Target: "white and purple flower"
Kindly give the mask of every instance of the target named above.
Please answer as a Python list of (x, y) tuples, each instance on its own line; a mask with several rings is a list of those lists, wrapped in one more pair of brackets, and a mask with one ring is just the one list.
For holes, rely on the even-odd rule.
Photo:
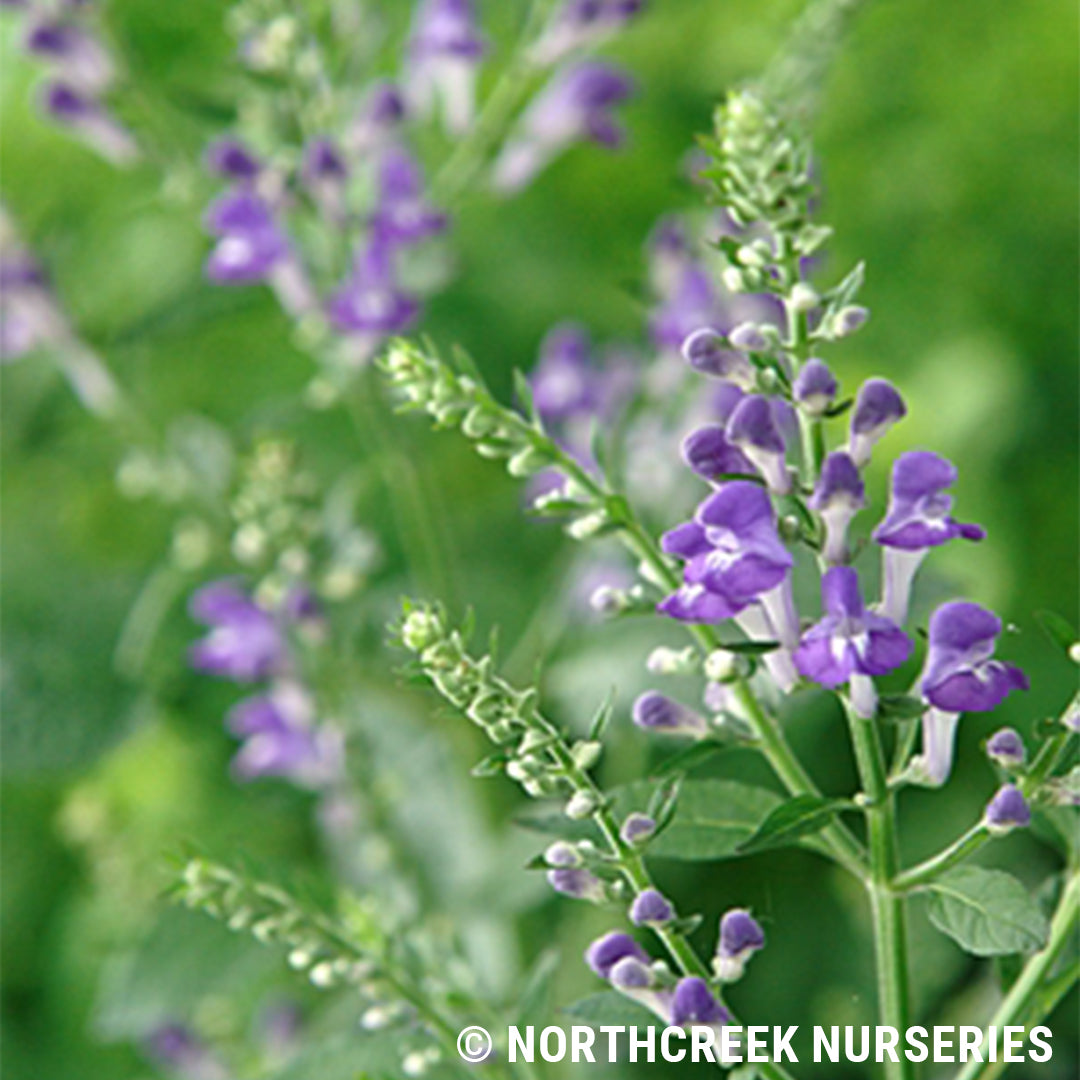
[(493, 181), (497, 189), (506, 192), (517, 191), (526, 185), (559, 154), (575, 142), (589, 140), (607, 147), (618, 147), (623, 140), (623, 131), (614, 115), (614, 109), (632, 94), (633, 85), (628, 75), (610, 64), (591, 60), (568, 65), (559, 70), (526, 110), (515, 133), (505, 145), (494, 165)]
[(913, 451), (902, 454), (893, 465), (889, 507), (885, 518), (874, 531), (873, 539), (883, 547), (883, 586), (882, 612), (901, 624), (906, 620), (914, 576), (930, 548), (944, 544), (958, 537), (974, 541), (980, 540), (986, 535), (980, 526), (957, 522), (951, 515), (952, 499), (945, 491), (957, 480), (957, 470), (947, 459), (928, 451)]
[(855, 570), (844, 566), (835, 566), (827, 570), (822, 579), (822, 600), (825, 616), (806, 632), (794, 654), (795, 665), (803, 676), (831, 689), (849, 682), (853, 707), (864, 717), (872, 716), (876, 707), (876, 697), (871, 679), (901, 666), (910, 657), (913, 647), (909, 638), (894, 622), (865, 608)]

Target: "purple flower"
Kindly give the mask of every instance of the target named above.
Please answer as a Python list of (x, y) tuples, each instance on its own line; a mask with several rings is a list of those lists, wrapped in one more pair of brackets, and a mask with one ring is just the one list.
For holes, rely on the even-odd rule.
[(189, 609), (193, 618), (211, 628), (209, 634), (193, 646), (190, 652), (190, 662), (196, 670), (242, 683), (259, 681), (284, 670), (288, 657), (287, 643), (278, 619), (255, 602), (232, 580), (222, 580), (203, 587), (192, 596)]
[(793, 384), (793, 397), (808, 415), (815, 418), (822, 416), (832, 404), (838, 391), (838, 382), (828, 367), (821, 359), (811, 358), (803, 365)]
[(493, 181), (498, 189), (509, 192), (523, 188), (557, 155), (574, 142), (586, 139), (608, 147), (619, 146), (624, 134), (614, 116), (614, 108), (629, 97), (632, 91), (632, 81), (622, 70), (598, 61), (583, 61), (560, 69), (527, 109), (514, 136), (507, 142), (494, 166)]
[(980, 541), (986, 533), (978, 526), (960, 523), (951, 517), (952, 498), (944, 492), (957, 480), (957, 471), (949, 461), (932, 452), (914, 451), (902, 454), (894, 463), (888, 513), (872, 534), (875, 541), (883, 546), (883, 611), (900, 623), (906, 619), (914, 576), (929, 548), (943, 544), (957, 537)]
[(447, 215), (429, 205), (424, 198), (424, 183), (419, 163), (405, 147), (396, 146), (385, 150), (379, 161), (377, 182), (378, 202), (372, 217), (372, 224), (377, 240), (385, 244), (409, 245), (421, 242), (445, 231), (448, 224)]
[(233, 762), (234, 775), (243, 782), (268, 777), (284, 777), (304, 786), (314, 788), (326, 786), (341, 774), (343, 750), (338, 732), (328, 727), (316, 727), (313, 705), (308, 694), (296, 684), (279, 683), (270, 694), (254, 696), (238, 703), (229, 713), (226, 724), (232, 734), (244, 741)]
[(413, 107), (422, 115), (430, 115), (439, 103), (444, 126), (451, 134), (462, 134), (471, 124), (474, 112), (476, 70), (484, 51), (484, 41), (480, 34), (471, 0), (422, 0), (416, 10), (409, 45), (409, 65), (406, 91)]
[(229, 136), (214, 140), (207, 148), (203, 161), (208, 171), (218, 176), (232, 180), (251, 181), (259, 174), (261, 166), (257, 159), (239, 139)]
[(923, 696), (935, 707), (948, 712), (989, 711), (997, 707), (1013, 689), (1028, 689), (1028, 680), (1021, 670), (1010, 664), (993, 659), (996, 638), (1002, 631), (1001, 620), (993, 613), (972, 602), (950, 602), (940, 606), (930, 618), (927, 659), (920, 685)]
[(822, 554), (826, 562), (833, 565), (845, 562), (848, 556), (846, 537), (850, 520), (866, 505), (864, 485), (859, 470), (848, 454), (842, 451), (834, 451), (827, 455), (809, 504), (822, 518), (825, 528), (825, 541)]
[(723, 915), (720, 922), (718, 945), (713, 964), (718, 978), (725, 982), (737, 981), (742, 976), (747, 962), (754, 953), (764, 947), (765, 937), (761, 927), (746, 909), (731, 909)]
[(586, 900), (596, 903), (601, 902), (607, 897), (603, 882), (588, 869), (577, 867), (559, 867), (547, 871), (546, 878), (551, 887), (557, 892), (572, 898)]
[(287, 237), (277, 224), (269, 206), (262, 198), (246, 188), (239, 188), (218, 198), (210, 205), (204, 218), (205, 229), (220, 238), (206, 261), (205, 271), (210, 279), (221, 284), (248, 284), (268, 280), (276, 267), (288, 258), (290, 249)]
[[(658, 349), (673, 352), (681, 350), (689, 363), (698, 370), (731, 378), (736, 375), (743, 377), (750, 367), (746, 358), (723, 348), (715, 339), (723, 320), (724, 314), (710, 274), (704, 267), (692, 260), (686, 260), (674, 271), (671, 286), (661, 294), (660, 301), (649, 319), (650, 338)], [(711, 331), (713, 337), (702, 338), (688, 357), (685, 346), (692, 334), (703, 329)], [(725, 359), (717, 354), (727, 351), (728, 355)]]
[(0, 257), (0, 362), (11, 362), (40, 346), (56, 340), (65, 333), (65, 323), (52, 298), (45, 275), (38, 263), (24, 250), (5, 250)]
[(667, 1024), (669, 1019), (673, 992), (669, 989), (657, 988), (657, 978), (646, 962), (634, 956), (626, 956), (617, 962), (610, 971), (609, 980), (614, 989), (649, 1009)]
[(49, 116), (81, 139), (92, 149), (116, 165), (128, 165), (138, 157), (138, 150), (132, 135), (114, 119), (94, 98), (71, 82), (53, 79), (44, 86), (41, 105)]
[(882, 438), (891, 427), (906, 415), (906, 407), (899, 393), (891, 383), (884, 379), (874, 378), (868, 380), (860, 387), (853, 410), (850, 426), (848, 452), (858, 466), (862, 467), (869, 461), (873, 445)]
[(585, 961), (597, 976), (605, 980), (609, 978), (612, 970), (619, 961), (627, 957), (631, 957), (643, 963), (648, 963), (649, 959), (648, 955), (630, 935), (624, 932), (612, 931), (592, 943), (585, 952)]
[(759, 597), (780, 585), (793, 564), (792, 557), (777, 535), (775, 514), (767, 494), (757, 483), (733, 480), (700, 504), (693, 520), (665, 534), (662, 541), (664, 551), (686, 560), (683, 587), (659, 605), (659, 610), (677, 619), (693, 622), (716, 622), (733, 616)]
[[(698, 372), (731, 381), (736, 389), (752, 387), (754, 379), (754, 369), (742, 354), (729, 348), (723, 335), (709, 327), (695, 330), (681, 342), (681, 354), (691, 368)], [(665, 313), (672, 323), (670, 335), (677, 333), (680, 328), (678, 324), (689, 319), (684, 317), (687, 313), (679, 311), (675, 305), (670, 305)], [(654, 338), (669, 337), (668, 329), (654, 325)]]
[(656, 821), (643, 813), (633, 812), (626, 817), (621, 826), (619, 835), (623, 842), (632, 846), (643, 842), (653, 835), (656, 829)]
[(661, 925), (672, 921), (675, 916), (675, 911), (672, 905), (658, 890), (650, 888), (643, 891), (636, 897), (630, 909), (629, 915), (630, 921), (639, 926), (644, 925)]
[(703, 737), (707, 732), (707, 723), (703, 717), (675, 701), (656, 691), (649, 690), (643, 693), (635, 701), (632, 711), (634, 724), (642, 729), (666, 734), (691, 736), (697, 738)]
[(27, 51), (56, 66), (71, 85), (92, 95), (104, 90), (113, 79), (114, 69), (109, 55), (96, 38), (85, 29), (69, 22), (43, 21), (30, 26), (23, 43)]
[(984, 816), (985, 825), (993, 832), (1005, 832), (1018, 827), (1028, 827), (1031, 822), (1031, 810), (1023, 794), (1016, 785), (1006, 784), (1000, 788), (987, 805)]
[(375, 84), (368, 92), (357, 114), (350, 125), (345, 137), (345, 144), (352, 154), (361, 156), (385, 144), (397, 131), (406, 116), (406, 104), (404, 96), (398, 86), (391, 82), (381, 82)]
[(187, 1080), (226, 1080), (228, 1074), (203, 1041), (187, 1026), (176, 1023), (168, 1023), (160, 1026), (151, 1032), (145, 1041), (146, 1052), (155, 1062)]
[(566, 0), (555, 12), (533, 50), (534, 62), (541, 64), (554, 64), (576, 50), (598, 46), (623, 28), (644, 6), (644, 0)]
[(1023, 766), (1026, 759), (1026, 751), (1022, 737), (1012, 728), (1006, 727), (1000, 729), (989, 738), (986, 745), (986, 753), (991, 760), (1003, 767), (1011, 769)]
[(1014, 689), (1028, 689), (1027, 679), (1017, 667), (992, 659), (996, 639), (1002, 628), (1000, 620), (991, 612), (971, 602), (950, 602), (939, 607), (930, 618), (927, 657), (920, 683), (921, 693), (930, 705), (922, 720), (922, 752), (911, 764), (909, 774), (914, 781), (930, 786), (942, 785), (951, 773), (956, 727), (960, 713), (967, 711), (988, 711), (994, 708)]
[(722, 1026), (731, 1022), (730, 1013), (714, 997), (706, 981), (698, 976), (681, 978), (676, 986), (671, 1008), (671, 1025), (680, 1026), (697, 1024), (715, 1026)]
[(348, 175), (348, 167), (341, 153), (331, 138), (324, 136), (320, 136), (310, 140), (304, 148), (302, 171), (305, 181), (310, 184), (326, 181), (342, 182)]
[(741, 451), (756, 467), (764, 477), (771, 491), (780, 494), (789, 493), (792, 485), (791, 476), (786, 464), (784, 439), (769, 400), (759, 395), (748, 395), (736, 407), (727, 423), (726, 432), (728, 440)]
[[(795, 664), (801, 674), (824, 686), (833, 688), (851, 680), (853, 699), (856, 695), (856, 676), (872, 677), (882, 675), (902, 665), (911, 655), (912, 643), (900, 628), (889, 619), (865, 610), (856, 573), (851, 567), (835, 566), (827, 570), (822, 579), (822, 600), (826, 615), (804, 634), (801, 643), (794, 653)], [(873, 690), (864, 683), (857, 687), (869, 696)]]
[(400, 288), (395, 280), (390, 253), (381, 245), (375, 244), (368, 248), (356, 261), (351, 277), (329, 301), (328, 312), (332, 324), (341, 332), (356, 336), (364, 356), (369, 355), (386, 336), (403, 332), (411, 326), (419, 312), (419, 302)]
[(683, 441), (681, 451), (683, 459), (694, 472), (713, 482), (718, 482), (722, 476), (732, 474), (748, 476), (756, 475), (756, 468), (746, 455), (729, 441), (722, 425), (710, 424), (694, 430)]
[(563, 323), (551, 328), (541, 343), (538, 362), (530, 378), (534, 403), (545, 423), (557, 423), (579, 415), (592, 415), (600, 404), (596, 377), (591, 358), (591, 347), (587, 331), (576, 323)]

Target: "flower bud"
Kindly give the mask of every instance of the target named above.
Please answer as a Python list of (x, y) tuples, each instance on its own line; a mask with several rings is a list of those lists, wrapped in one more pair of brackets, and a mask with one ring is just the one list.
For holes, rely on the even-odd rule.
[(706, 679), (712, 682), (725, 682), (738, 672), (738, 658), (737, 654), (725, 649), (714, 649), (705, 660), (704, 669)]
[(1006, 727), (998, 730), (988, 740), (986, 746), (986, 752), (989, 758), (997, 764), (1007, 769), (1018, 768), (1024, 765), (1026, 758), (1026, 751), (1022, 738), (1014, 729)]
[(817, 307), (820, 302), (820, 296), (808, 283), (800, 282), (793, 287), (788, 299), (788, 303), (791, 310), (800, 314), (808, 312)]
[(636, 925), (660, 926), (671, 921), (675, 916), (675, 911), (672, 905), (658, 890), (650, 888), (643, 891), (635, 898), (629, 913), (630, 920)]
[(993, 833), (1004, 833), (1019, 827), (1027, 827), (1031, 821), (1031, 812), (1028, 803), (1019, 788), (1011, 784), (1006, 784), (1000, 788), (988, 804), (984, 814), (984, 824)]
[(646, 660), (646, 667), (649, 672), (660, 675), (688, 674), (693, 672), (697, 666), (697, 654), (693, 647), (689, 646), (681, 650), (677, 650), (664, 646), (655, 648)]
[(573, 820), (585, 819), (597, 810), (598, 804), (596, 797), (590, 791), (582, 790), (574, 793), (565, 805), (564, 810), (565, 815)]
[(624, 843), (635, 846), (643, 843), (651, 837), (656, 829), (656, 822), (650, 817), (641, 813), (635, 812), (628, 815), (623, 821), (619, 834)]

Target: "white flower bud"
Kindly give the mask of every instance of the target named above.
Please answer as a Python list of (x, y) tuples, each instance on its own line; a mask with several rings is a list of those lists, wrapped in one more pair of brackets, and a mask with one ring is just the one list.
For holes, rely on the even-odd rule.
[(817, 307), (820, 302), (820, 298), (817, 292), (809, 285), (803, 282), (799, 282), (793, 288), (788, 299), (791, 310), (800, 313), (805, 313)]
[(742, 293), (746, 287), (744, 275), (741, 270), (733, 266), (727, 266), (722, 272), (721, 279), (724, 286), (730, 293)]
[(571, 753), (578, 768), (584, 771), (591, 769), (600, 759), (602, 752), (602, 744), (597, 741), (583, 741), (575, 744), (572, 748)]
[(689, 646), (681, 650), (677, 650), (664, 646), (655, 648), (647, 659), (646, 664), (647, 670), (653, 674), (666, 675), (685, 674), (692, 673), (697, 665), (697, 654), (693, 647)]
[(573, 521), (567, 526), (566, 531), (571, 538), (580, 541), (588, 539), (600, 532), (608, 523), (607, 514), (602, 510), (597, 510)]
[(704, 671), (707, 679), (712, 682), (722, 682), (730, 678), (736, 673), (738, 660), (737, 654), (725, 649), (716, 649), (709, 654), (704, 663)]
[(597, 809), (597, 800), (591, 792), (585, 791), (577, 791), (568, 801), (564, 809), (566, 816), (573, 820), (585, 819)]

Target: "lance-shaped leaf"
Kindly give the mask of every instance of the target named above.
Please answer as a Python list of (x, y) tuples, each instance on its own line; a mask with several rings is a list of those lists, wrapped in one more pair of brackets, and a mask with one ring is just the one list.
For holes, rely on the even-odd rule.
[(825, 827), (838, 812), (855, 808), (849, 800), (808, 794), (797, 796), (782, 803), (769, 814), (754, 833), (737, 848), (739, 854), (749, 854), (795, 843)]

